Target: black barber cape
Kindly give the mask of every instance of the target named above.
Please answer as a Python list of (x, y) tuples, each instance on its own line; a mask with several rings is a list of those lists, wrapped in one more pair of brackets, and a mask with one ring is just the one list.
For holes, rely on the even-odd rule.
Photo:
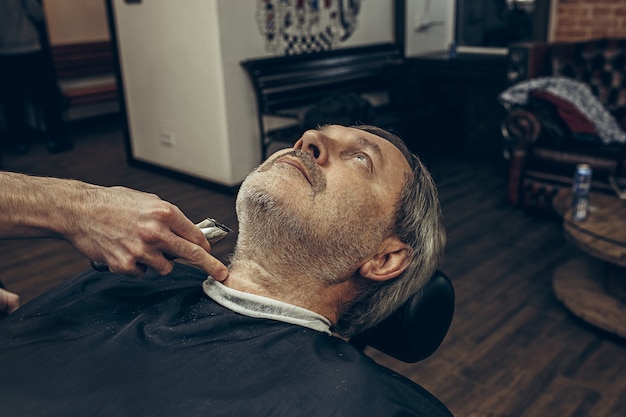
[(61, 416), (238, 416), (451, 416), (445, 406), (417, 384), (377, 364), (342, 340), (326, 333), (279, 321), (245, 316), (222, 307), (203, 292), (204, 272), (178, 264), (173, 273), (164, 277), (149, 273), (139, 280), (108, 273), (86, 272), (34, 300), (0, 321), (0, 417)]

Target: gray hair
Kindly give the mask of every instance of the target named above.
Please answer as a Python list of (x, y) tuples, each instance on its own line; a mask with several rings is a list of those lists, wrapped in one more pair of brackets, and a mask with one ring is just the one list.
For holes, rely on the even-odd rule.
[(359, 333), (375, 325), (390, 315), (425, 285), (438, 267), (443, 251), (446, 239), (437, 189), (431, 176), (420, 159), (411, 152), (399, 137), (383, 129), (372, 126), (362, 125), (352, 127), (374, 134), (391, 142), (402, 152), (412, 169), (412, 175), (407, 176), (404, 187), (396, 206), (392, 233), (410, 247), (410, 263), (403, 273), (394, 279), (382, 282), (368, 283), (361, 292), (345, 309), (334, 328), (341, 336), (348, 337)]

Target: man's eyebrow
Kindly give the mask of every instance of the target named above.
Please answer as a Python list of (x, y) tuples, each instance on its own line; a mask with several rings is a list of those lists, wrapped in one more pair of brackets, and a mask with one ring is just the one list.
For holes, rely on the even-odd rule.
[(384, 160), (383, 154), (381, 148), (378, 144), (367, 138), (363, 136), (359, 136), (357, 139), (357, 143), (362, 147), (370, 149), (371, 151), (375, 153), (378, 158), (381, 162), (381, 164)]

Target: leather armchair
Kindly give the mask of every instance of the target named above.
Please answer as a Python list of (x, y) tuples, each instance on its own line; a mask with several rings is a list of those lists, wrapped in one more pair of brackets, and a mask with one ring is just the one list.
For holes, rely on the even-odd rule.
[[(625, 186), (626, 146), (626, 86), (626, 39), (602, 39), (576, 42), (532, 43), (515, 44), (509, 50), (508, 78), (512, 87), (500, 95), (500, 100), (507, 111), (502, 126), (504, 156), (508, 161), (508, 178), (507, 195), (509, 202), (520, 207), (562, 214), (569, 195), (576, 166), (582, 163), (591, 165), (593, 172), (592, 191), (614, 193)], [(506, 101), (505, 94), (520, 85), (549, 85), (553, 80), (568, 81), (581, 85), (588, 96), (576, 105), (548, 88), (529, 91), (525, 103)]]

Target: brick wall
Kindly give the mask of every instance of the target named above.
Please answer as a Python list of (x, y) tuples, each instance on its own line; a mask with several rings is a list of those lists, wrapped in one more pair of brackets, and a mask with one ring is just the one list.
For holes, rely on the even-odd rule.
[(626, 37), (626, 0), (556, 0), (557, 4), (555, 9), (556, 15), (554, 19), (553, 40), (562, 41), (592, 39), (606, 37)]

